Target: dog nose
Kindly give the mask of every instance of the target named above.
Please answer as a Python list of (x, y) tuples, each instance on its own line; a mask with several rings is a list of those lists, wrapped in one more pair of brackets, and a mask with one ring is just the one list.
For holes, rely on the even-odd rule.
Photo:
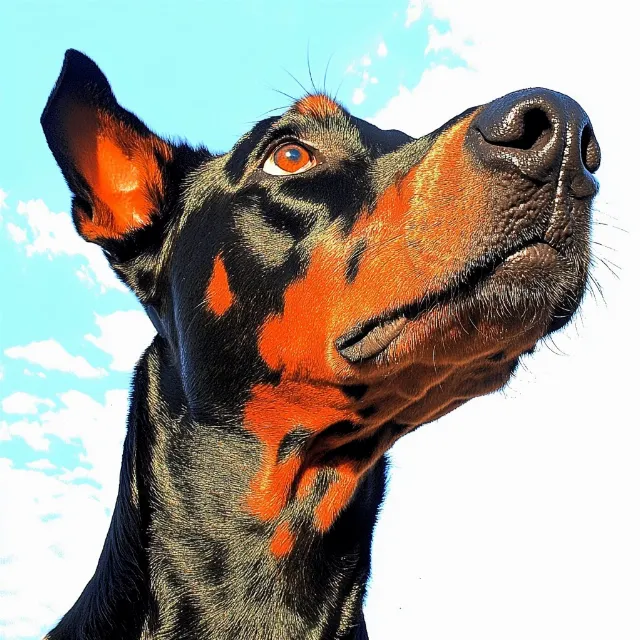
[(547, 182), (564, 172), (570, 192), (576, 197), (587, 197), (595, 194), (597, 187), (593, 174), (599, 167), (601, 157), (598, 143), (588, 116), (578, 103), (568, 96), (546, 89), (537, 88), (514, 92), (487, 104), (472, 122), (469, 129), (471, 148), (476, 157), (487, 167), (495, 170), (515, 168), (528, 177), (536, 181)]

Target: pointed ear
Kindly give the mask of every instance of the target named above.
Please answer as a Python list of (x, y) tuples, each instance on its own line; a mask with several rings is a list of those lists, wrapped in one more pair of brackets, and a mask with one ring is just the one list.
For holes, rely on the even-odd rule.
[(171, 162), (174, 151), (173, 146), (154, 134), (134, 115), (118, 104), (104, 75), (93, 61), (80, 52), (70, 50), (66, 53), (62, 70), (41, 117), (41, 123), (49, 146), (73, 194), (73, 218), (79, 233), (86, 239), (100, 244), (124, 238), (128, 234), (149, 226), (162, 209), (165, 198), (167, 166)]

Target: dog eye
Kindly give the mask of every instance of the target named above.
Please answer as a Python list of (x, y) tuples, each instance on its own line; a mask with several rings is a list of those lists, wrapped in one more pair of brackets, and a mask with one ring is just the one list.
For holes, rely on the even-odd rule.
[(286, 143), (277, 147), (271, 154), (264, 163), (263, 170), (270, 175), (286, 175), (302, 173), (315, 166), (317, 162), (312, 152), (300, 144), (296, 143)]

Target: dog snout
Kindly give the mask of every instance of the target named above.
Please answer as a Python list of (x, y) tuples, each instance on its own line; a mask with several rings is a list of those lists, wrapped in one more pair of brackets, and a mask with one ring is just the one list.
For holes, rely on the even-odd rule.
[(537, 88), (514, 92), (487, 104), (474, 119), (470, 126), (470, 145), (475, 156), (484, 166), (492, 170), (517, 170), (526, 177), (541, 182), (548, 182), (559, 177), (561, 173), (565, 175), (572, 195), (581, 198), (595, 195), (597, 184), (593, 175), (600, 165), (600, 149), (589, 118), (580, 105), (568, 96), (546, 89)]

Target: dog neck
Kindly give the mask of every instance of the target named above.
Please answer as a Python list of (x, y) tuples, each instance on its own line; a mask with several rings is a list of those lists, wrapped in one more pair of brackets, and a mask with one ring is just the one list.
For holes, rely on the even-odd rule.
[(383, 497), (386, 461), (382, 458), (361, 481), (355, 496), (328, 532), (301, 531), (293, 552), (278, 558), (273, 552), (273, 526), (259, 521), (243, 506), (256, 454), (255, 443), (238, 428), (198, 423), (188, 413), (179, 381), (162, 340), (157, 337), (136, 369), (119, 492), (111, 524), (96, 572), (77, 602), (47, 638), (53, 640), (90, 637), (94, 640), (113, 638), (149, 640), (156, 638), (276, 639), (286, 637), (304, 639), (341, 638), (359, 640), (367, 638), (362, 612), (362, 603), (370, 566), (371, 539), (378, 509)]

